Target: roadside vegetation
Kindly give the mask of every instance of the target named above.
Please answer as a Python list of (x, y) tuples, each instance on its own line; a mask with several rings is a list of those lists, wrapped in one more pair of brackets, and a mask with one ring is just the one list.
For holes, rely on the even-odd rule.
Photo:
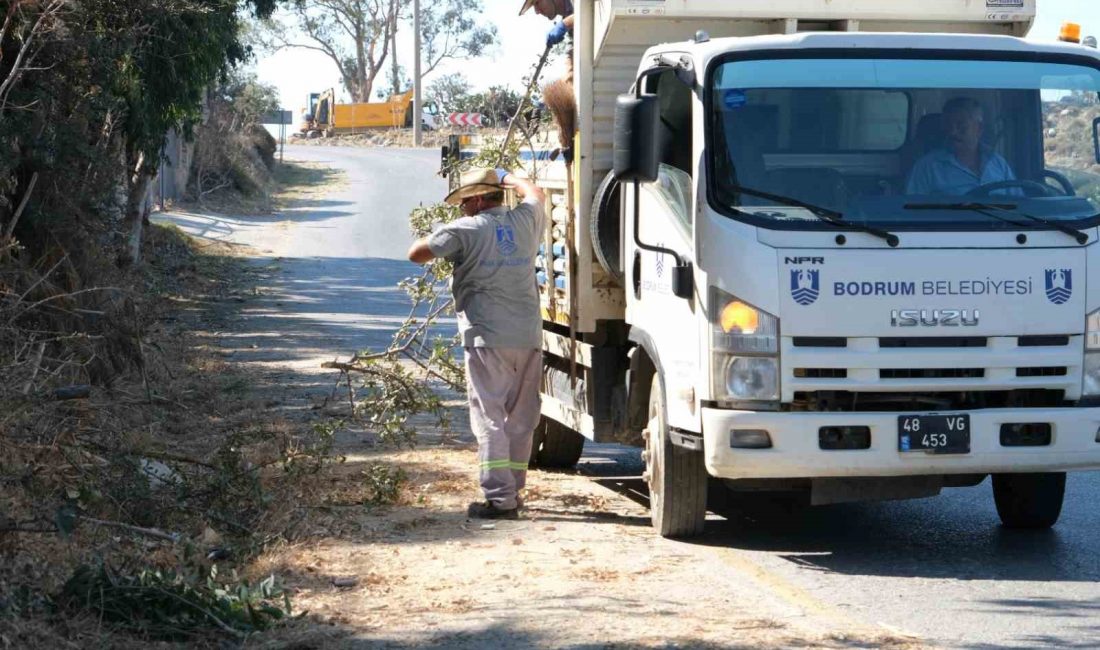
[[(407, 282), (411, 315), (391, 349), (358, 355), (342, 370), (351, 409), (292, 417), (268, 402), (255, 378), (231, 363), (206, 337), (253, 291), (255, 269), (243, 264), (232, 246), (191, 240), (176, 229), (151, 224), (151, 190), (170, 130), (191, 144), (186, 204), (238, 213), (269, 212), (332, 174), (309, 166), (276, 164), (274, 142), (259, 123), (260, 115), (276, 107), (273, 91), (238, 70), (250, 54), (241, 36), (249, 18), (270, 16), (279, 0), (169, 0), (152, 4), (135, 0), (0, 0), (0, 175), (0, 647), (146, 647), (151, 640), (197, 647), (238, 643), (301, 617), (281, 577), (254, 564), (268, 550), (316, 535), (319, 510), (335, 507), (376, 508), (408, 498), (409, 474), (387, 461), (349, 469), (334, 448), (335, 435), (351, 420), (397, 444), (416, 440), (410, 417), (427, 412), (446, 424), (447, 411), (435, 389), (462, 387), (451, 340), (428, 333), (437, 316), (448, 313), (442, 264)], [(413, 215), (417, 233), (452, 215), (437, 206)]]
[(242, 637), (286, 619), (292, 611), (274, 576), (245, 579), (235, 570), (274, 539), (293, 534), (297, 499), (329, 461), (333, 425), (322, 422), (304, 429), (265, 412), (248, 391), (249, 381), (196, 339), (215, 305), (247, 292), (247, 273), (225, 248), (192, 242), (174, 229), (149, 225), (150, 192), (168, 131), (176, 130), (198, 145), (197, 196), (212, 197), (223, 191), (256, 196), (271, 190), (271, 146), (255, 130), (255, 114), (269, 103), (262, 88), (230, 74), (249, 54), (239, 36), (246, 17), (269, 15), (275, 0), (136, 1), (0, 0), (0, 165), (0, 647), (137, 646), (152, 638), (198, 644)]

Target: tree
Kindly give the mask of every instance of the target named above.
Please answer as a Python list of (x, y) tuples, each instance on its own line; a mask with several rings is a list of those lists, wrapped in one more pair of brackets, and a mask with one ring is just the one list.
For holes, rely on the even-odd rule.
[(404, 66), (397, 66), (397, 75), (395, 78), (393, 70), (387, 73), (385, 84), (378, 87), (375, 94), (378, 99), (383, 100), (392, 94), (399, 94), (407, 91), (413, 86), (413, 82)]
[[(100, 17), (109, 16), (111, 35), (131, 44), (119, 59), (121, 73), (117, 82), (127, 105), (125, 118), (127, 178), (128, 183), (126, 213), (130, 229), (130, 260), (136, 263), (140, 258), (142, 232), (150, 207), (147, 199), (149, 183), (155, 176), (167, 133), (170, 129), (187, 126), (201, 119), (202, 101), (208, 86), (249, 55), (242, 39), (240, 4), (237, 0), (165, 0), (155, 3), (109, 0), (90, 0)], [(273, 3), (265, 2), (263, 6), (273, 8)]]
[(409, 0), (299, 0), (290, 11), (296, 29), (290, 30), (273, 20), (267, 24), (269, 41), (275, 48), (294, 47), (322, 52), (331, 59), (340, 73), (344, 85), (354, 102), (368, 102), (377, 78), (382, 71), (390, 51), (389, 45), (397, 26), (400, 14)]
[(466, 102), (470, 95), (470, 82), (460, 73), (437, 78), (429, 84), (426, 90), (426, 96), (429, 101), (436, 103), (440, 110), (446, 113), (458, 111), (460, 105)]
[(98, 197), (116, 194), (118, 179), (123, 178), (125, 227), (129, 234), (128, 259), (134, 263), (140, 260), (143, 225), (149, 209), (148, 188), (156, 172), (168, 130), (187, 127), (201, 119), (203, 98), (207, 87), (250, 54), (241, 39), (245, 11), (263, 17), (282, 0), (0, 0), (0, 91), (4, 100), (18, 108), (0, 119), (0, 144), (19, 155), (7, 156), (0, 168), (0, 206), (26, 180), (39, 174), (54, 175), (59, 187), (76, 180), (83, 193), (75, 197), (72, 189), (41, 197), (41, 207), (55, 207), (59, 216), (71, 213), (84, 193)]
[[(270, 20), (266, 25), (265, 46), (276, 49), (295, 47), (322, 52), (336, 65), (346, 89), (354, 102), (369, 102), (389, 61), (388, 86), (394, 94), (402, 91), (405, 74), (396, 60), (396, 35), (400, 25), (409, 23), (411, 0), (298, 0), (291, 11), (291, 26)], [(422, 75), (427, 75), (445, 60), (479, 56), (497, 41), (495, 27), (481, 23), (482, 0), (440, 0), (438, 4), (421, 3)]]
[(460, 112), (475, 112), (489, 117), (494, 124), (507, 124), (515, 114), (522, 99), (522, 95), (510, 88), (502, 86), (492, 86), (486, 92), (470, 95), (457, 102), (456, 110)]
[(478, 57), (497, 42), (497, 33), (494, 24), (484, 24), (481, 15), (484, 9), (481, 0), (439, 0), (439, 3), (421, 3), (421, 29), (423, 66), (422, 75), (429, 75), (439, 64), (448, 59), (461, 59)]

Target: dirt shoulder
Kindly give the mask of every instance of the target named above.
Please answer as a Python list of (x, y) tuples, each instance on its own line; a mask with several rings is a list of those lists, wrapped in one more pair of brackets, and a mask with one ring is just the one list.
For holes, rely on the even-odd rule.
[[(282, 574), (295, 592), (295, 603), (329, 625), (308, 626), (273, 634), (263, 641), (272, 645), (301, 643), (308, 647), (700, 647), (733, 648), (790, 647), (919, 647), (913, 640), (862, 627), (819, 610), (812, 600), (787, 592), (767, 576), (757, 575), (748, 560), (724, 556), (705, 546), (662, 539), (651, 531), (647, 511), (637, 500), (641, 483), (634, 478), (593, 478), (577, 472), (532, 472), (526, 495), (526, 512), (520, 520), (485, 523), (465, 519), (465, 504), (477, 498), (474, 444), (460, 442), (395, 452), (359, 450), (349, 455), (341, 479), (334, 480), (328, 503), (315, 509), (307, 526), (316, 534), (268, 552), (252, 567), (255, 572)], [(362, 482), (378, 464), (399, 469), (408, 478), (395, 505), (371, 507), (341, 499), (349, 483)]]

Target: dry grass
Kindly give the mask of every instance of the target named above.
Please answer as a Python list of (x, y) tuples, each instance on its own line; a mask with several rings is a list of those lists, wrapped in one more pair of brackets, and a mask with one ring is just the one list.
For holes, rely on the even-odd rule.
[[(77, 625), (79, 611), (54, 618), (50, 603), (77, 566), (104, 562), (125, 571), (146, 567), (176, 570), (185, 566), (202, 570), (207, 552), (220, 548), (221, 564), (242, 563), (273, 540), (295, 538), (305, 517), (300, 504), (314, 500), (328, 471), (325, 443), (307, 422), (292, 420), (266, 407), (263, 394), (254, 393), (254, 380), (221, 359), (194, 336), (246, 291), (250, 272), (218, 245), (202, 251), (175, 229), (156, 227), (147, 239), (145, 270), (125, 290), (142, 318), (128, 331), (140, 341), (141, 364), (119, 365), (108, 384), (77, 376), (85, 366), (73, 365), (62, 373), (51, 372), (51, 357), (66, 351), (46, 355), (33, 390), (27, 394), (8, 383), (0, 382), (0, 599), (0, 647), (36, 647), (23, 641), (34, 637), (50, 647), (101, 645), (126, 648), (129, 641), (99, 625)], [(87, 398), (60, 402), (52, 398), (51, 387), (76, 379), (92, 384)], [(113, 347), (96, 347), (96, 355), (111, 355)]]

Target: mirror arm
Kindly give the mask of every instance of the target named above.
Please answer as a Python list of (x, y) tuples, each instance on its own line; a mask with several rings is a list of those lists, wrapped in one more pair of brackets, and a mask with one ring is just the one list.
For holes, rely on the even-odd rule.
[(690, 300), (693, 292), (693, 268), (692, 263), (673, 250), (665, 247), (646, 244), (641, 241), (639, 233), (640, 221), (640, 182), (634, 181), (633, 224), (633, 237), (635, 245), (640, 249), (661, 254), (668, 254), (677, 261), (673, 270), (673, 294), (680, 298)]

